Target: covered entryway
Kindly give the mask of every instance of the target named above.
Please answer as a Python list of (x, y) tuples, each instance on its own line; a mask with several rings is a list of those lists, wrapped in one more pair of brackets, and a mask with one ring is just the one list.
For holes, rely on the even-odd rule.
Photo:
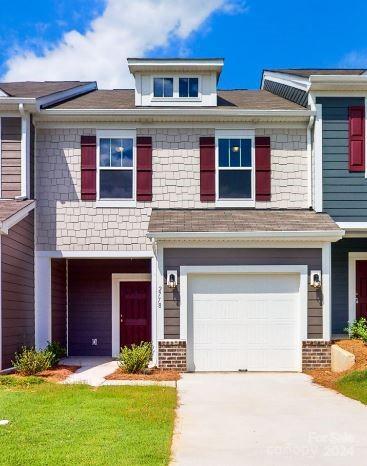
[[(301, 354), (302, 301), (300, 292), (301, 280), (300, 273), (212, 273), (210, 274), (193, 274), (188, 276), (188, 314), (187, 318), (188, 362), (188, 369), (198, 371), (296, 371), (301, 370)], [(304, 310), (306, 314), (307, 297)]]

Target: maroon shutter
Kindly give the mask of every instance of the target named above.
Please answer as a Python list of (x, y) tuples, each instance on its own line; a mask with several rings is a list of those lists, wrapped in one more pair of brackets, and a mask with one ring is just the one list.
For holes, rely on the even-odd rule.
[(271, 158), (270, 137), (255, 137), (255, 148), (256, 170), (256, 201), (271, 201)]
[(215, 141), (214, 137), (201, 137), (200, 140), (200, 200), (203, 202), (215, 202)]
[(137, 201), (152, 201), (152, 137), (137, 137)]
[(96, 200), (96, 136), (81, 136), (81, 200), (89, 200), (91, 201)]
[(349, 171), (354, 172), (358, 172), (365, 171), (365, 128), (364, 130), (365, 123), (364, 106), (353, 106), (349, 108)]

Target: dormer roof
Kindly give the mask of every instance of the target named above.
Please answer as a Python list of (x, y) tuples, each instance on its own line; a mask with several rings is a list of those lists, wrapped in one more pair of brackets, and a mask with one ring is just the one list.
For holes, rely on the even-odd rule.
[(142, 58), (129, 58), (127, 59), (129, 70), (132, 74), (139, 72), (169, 72), (216, 72), (218, 79), (224, 65), (224, 58), (194, 58), (196, 59), (189, 58), (185, 59), (179, 58), (156, 58), (152, 59)]

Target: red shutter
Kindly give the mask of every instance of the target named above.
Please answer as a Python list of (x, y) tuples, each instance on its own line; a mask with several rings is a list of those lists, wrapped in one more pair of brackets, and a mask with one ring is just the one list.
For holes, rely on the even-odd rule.
[(256, 201), (271, 201), (271, 158), (270, 137), (255, 137), (255, 148), (256, 170)]
[(349, 171), (354, 172), (358, 172), (365, 171), (365, 123), (364, 106), (353, 106), (349, 108)]
[(200, 200), (203, 202), (215, 202), (215, 137), (201, 137), (200, 140)]
[(91, 201), (96, 200), (96, 136), (81, 136), (81, 200), (89, 200)]
[(137, 137), (137, 201), (152, 201), (152, 137)]

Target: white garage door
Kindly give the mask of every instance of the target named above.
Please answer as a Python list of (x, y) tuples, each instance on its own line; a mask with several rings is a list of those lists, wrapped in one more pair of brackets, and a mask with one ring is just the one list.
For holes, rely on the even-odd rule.
[(300, 330), (300, 308), (299, 297), (300, 279), (298, 274), (210, 274), (206, 275), (190, 275), (188, 282), (188, 362), (189, 370), (204, 371), (236, 371), (240, 370), (259, 371), (293, 371), (300, 370), (300, 353), (301, 349)]

